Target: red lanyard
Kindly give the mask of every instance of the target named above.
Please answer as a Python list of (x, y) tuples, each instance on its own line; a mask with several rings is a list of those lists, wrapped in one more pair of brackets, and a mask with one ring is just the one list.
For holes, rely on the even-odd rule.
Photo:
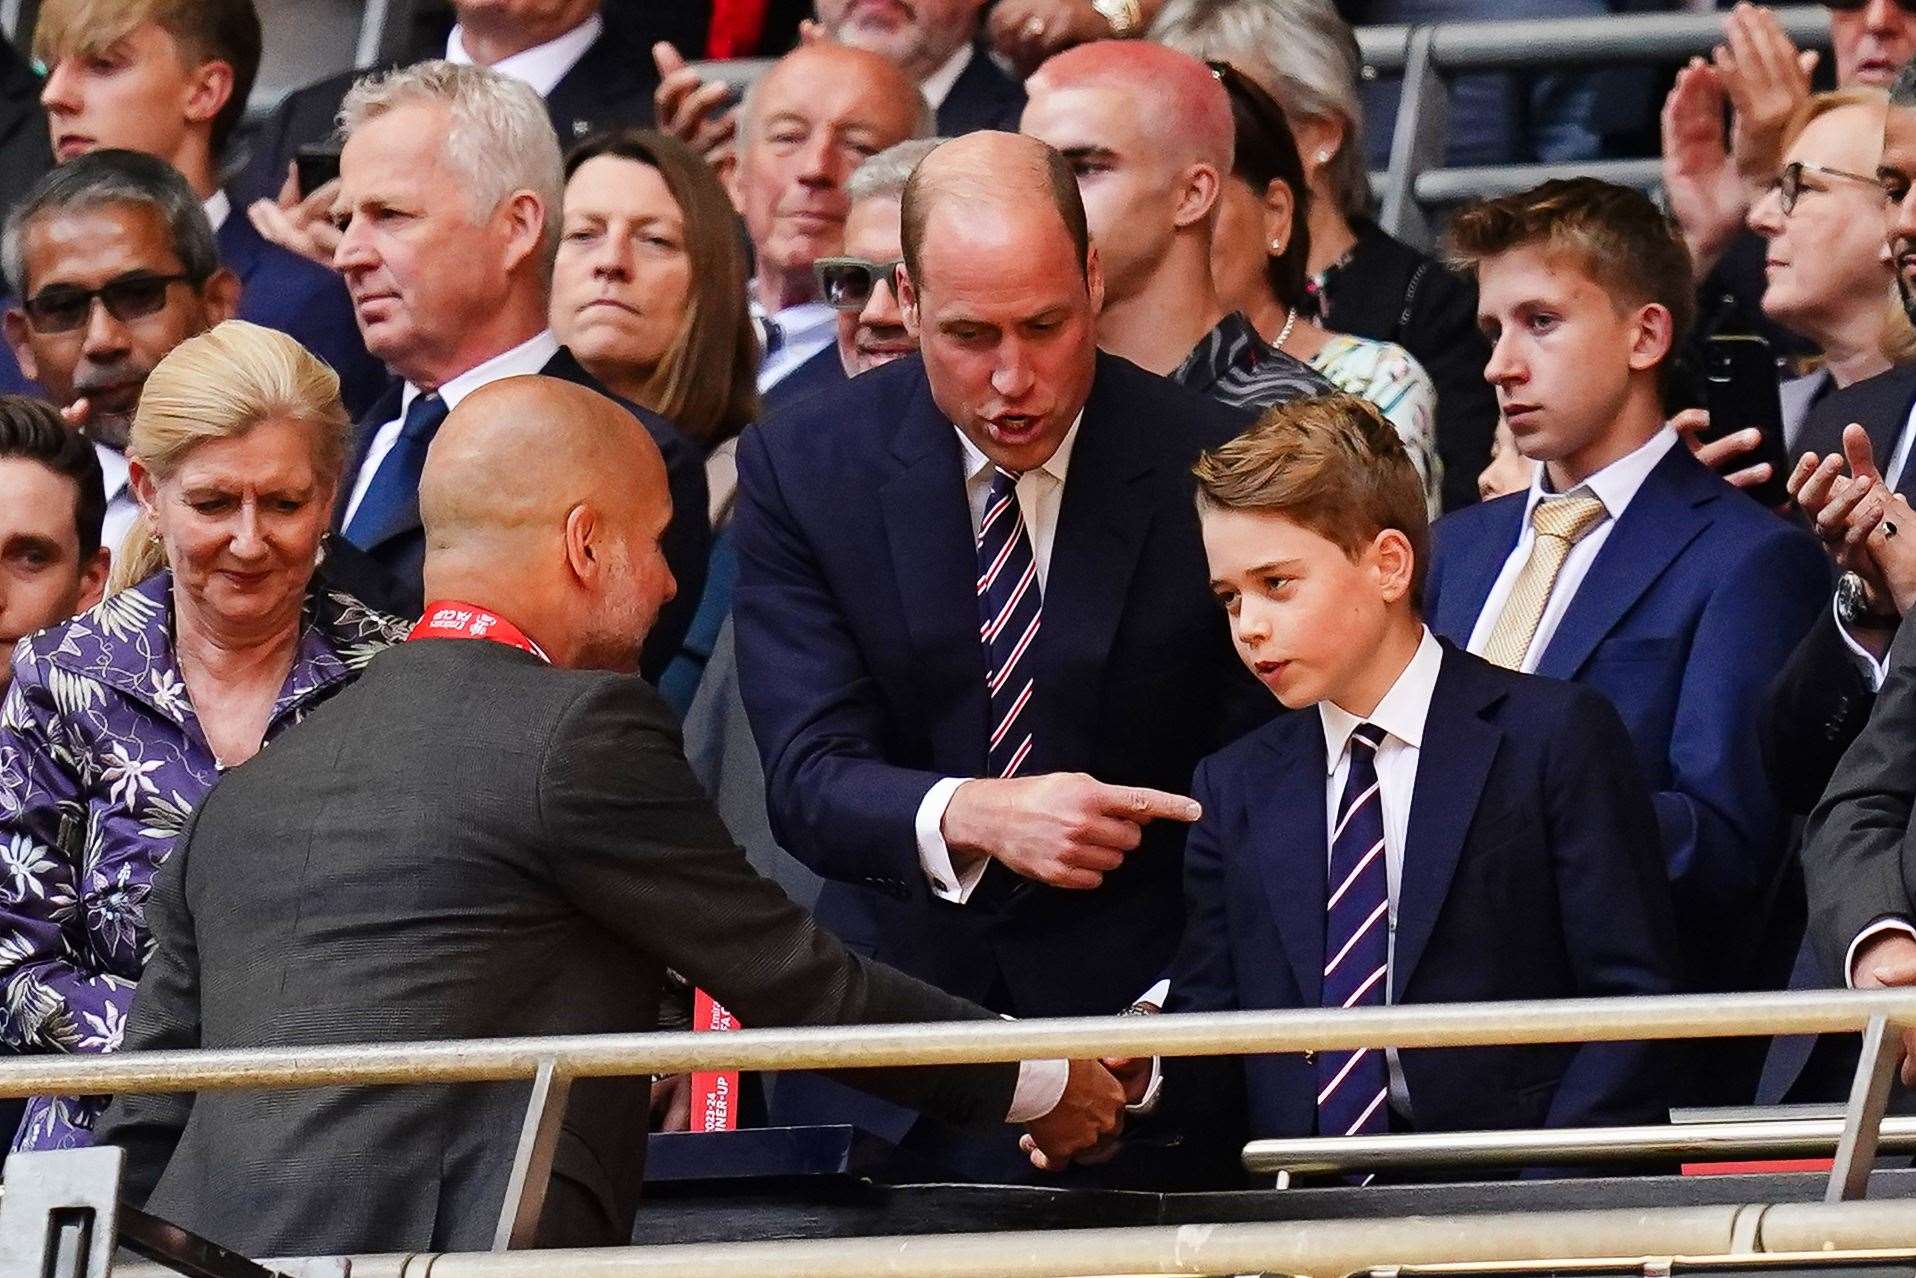
[(550, 660), (540, 647), (512, 623), (486, 609), (458, 601), (440, 600), (427, 604), (421, 621), (410, 630), (408, 638), (481, 639), (504, 644), (532, 654), (549, 664)]

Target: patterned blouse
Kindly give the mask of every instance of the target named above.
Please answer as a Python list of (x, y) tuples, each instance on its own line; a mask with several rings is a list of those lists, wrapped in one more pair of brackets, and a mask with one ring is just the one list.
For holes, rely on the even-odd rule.
[(1437, 397), (1433, 381), (1419, 363), (1404, 348), (1393, 343), (1334, 333), (1319, 353), (1311, 358), (1310, 365), (1343, 391), (1370, 401), (1397, 431), (1423, 481), (1429, 514), (1433, 519), (1442, 513), (1442, 467), (1437, 448), (1435, 420)]
[[(164, 571), (72, 620), (21, 641), (14, 653), (14, 678), (0, 711), (0, 1039), (16, 1052), (107, 1052), (119, 1047), (135, 987), (151, 946), (143, 914), (152, 879), (196, 805), (217, 779), (218, 766), (199, 725), (172, 648), (172, 575)], [(309, 599), (294, 665), (272, 712), (265, 739), (270, 741), (351, 680), (376, 654), (404, 638), (406, 626), (344, 595), (315, 590)], [(84, 1146), (105, 1098), (36, 1097), (29, 1102), (13, 1148), (48, 1149)]]

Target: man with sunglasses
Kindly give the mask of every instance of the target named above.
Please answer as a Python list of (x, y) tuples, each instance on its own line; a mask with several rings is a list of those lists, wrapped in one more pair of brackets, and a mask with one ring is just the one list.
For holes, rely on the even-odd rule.
[(152, 368), (180, 342), (234, 316), (240, 293), (239, 279), (220, 265), (213, 231), (195, 194), (175, 170), (150, 156), (127, 151), (96, 151), (56, 168), (29, 191), (7, 219), (0, 247), (6, 280), (14, 301), (4, 315), (5, 339), (24, 371), (96, 446), (106, 486), (105, 545), (116, 547), (137, 513), (123, 450), (139, 395)]

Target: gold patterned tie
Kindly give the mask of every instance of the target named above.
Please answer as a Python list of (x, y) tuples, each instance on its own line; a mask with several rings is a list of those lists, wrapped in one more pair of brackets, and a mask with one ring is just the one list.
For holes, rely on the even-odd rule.
[(1490, 662), (1513, 670), (1521, 668), (1559, 575), (1572, 547), (1607, 516), (1607, 509), (1597, 496), (1573, 495), (1541, 501), (1533, 510), (1532, 521), (1535, 535), (1529, 555), (1496, 622), (1482, 656)]

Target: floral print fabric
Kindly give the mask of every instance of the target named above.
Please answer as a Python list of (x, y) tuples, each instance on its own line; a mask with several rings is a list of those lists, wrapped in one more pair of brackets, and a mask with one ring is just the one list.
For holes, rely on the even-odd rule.
[[(143, 916), (154, 873), (167, 858), (193, 809), (217, 779), (219, 768), (197, 720), (172, 648), (172, 576), (163, 572), (59, 626), (21, 641), (14, 654), (14, 680), (0, 709), (0, 1038), (16, 1053), (107, 1052), (119, 1047), (137, 979), (152, 946)], [(315, 591), (308, 601), (296, 659), (272, 711), (265, 738), (268, 743), (356, 675), (379, 652), (404, 638), (406, 626), (341, 594)], [(14, 1149), (84, 1147), (104, 1098), (40, 1098), (30, 1100)]]

